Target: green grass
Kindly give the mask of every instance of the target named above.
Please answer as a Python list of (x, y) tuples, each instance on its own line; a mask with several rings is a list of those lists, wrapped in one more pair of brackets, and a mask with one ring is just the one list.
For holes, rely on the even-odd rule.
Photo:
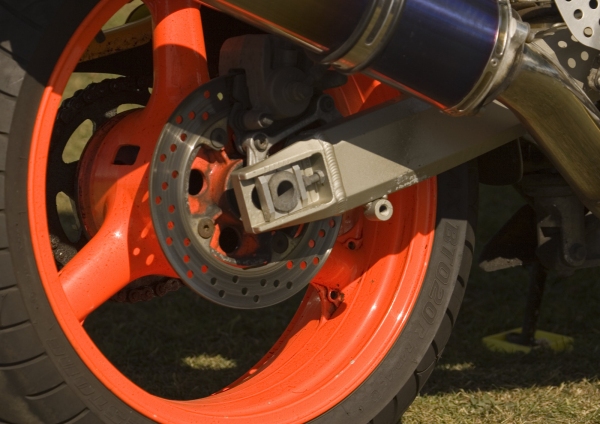
[[(446, 348), (443, 358), (422, 392), (405, 416), (403, 423), (494, 423), (498, 422), (515, 423), (549, 422), (571, 423), (600, 422), (600, 318), (597, 311), (600, 300), (600, 269), (582, 270), (567, 278), (550, 275), (544, 296), (539, 324), (540, 329), (570, 336), (576, 338), (571, 352), (534, 351), (530, 354), (507, 354), (490, 352), (479, 341), (482, 337), (521, 326), (528, 286), (528, 274), (525, 269), (517, 268), (488, 274), (474, 266), (456, 327)], [(480, 223), (477, 251), (510, 214), (520, 206), (521, 201), (510, 187), (496, 188), (481, 186)]]

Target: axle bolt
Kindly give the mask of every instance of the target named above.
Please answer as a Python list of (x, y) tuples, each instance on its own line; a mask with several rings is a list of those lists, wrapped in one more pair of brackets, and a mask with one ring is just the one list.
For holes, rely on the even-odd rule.
[(198, 226), (198, 233), (201, 237), (205, 239), (209, 239), (214, 234), (215, 228), (214, 222), (209, 218), (202, 218), (199, 223)]

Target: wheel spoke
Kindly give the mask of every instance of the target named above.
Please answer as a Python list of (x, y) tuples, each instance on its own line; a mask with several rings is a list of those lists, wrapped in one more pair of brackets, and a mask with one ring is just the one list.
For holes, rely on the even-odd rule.
[(127, 249), (127, 242), (119, 231), (100, 231), (60, 272), (59, 278), (76, 315), (80, 321), (134, 279)]
[(192, 0), (180, 0), (162, 1), (152, 0), (145, 2), (152, 14), (154, 24), (153, 43), (153, 55), (155, 75), (152, 95), (149, 103), (145, 110), (145, 116), (150, 117), (152, 121), (165, 122), (177, 105), (195, 89), (209, 81), (208, 69), (206, 59), (203, 30), (197, 3)]
[(110, 212), (99, 231), (60, 272), (59, 277), (61, 283), (77, 317), (82, 321), (90, 313), (131, 282), (139, 278), (150, 275), (177, 276), (164, 257), (157, 242), (153, 229), (149, 223), (144, 226), (140, 225), (140, 221), (128, 219), (123, 215), (131, 212), (116, 205), (114, 201), (107, 202)]

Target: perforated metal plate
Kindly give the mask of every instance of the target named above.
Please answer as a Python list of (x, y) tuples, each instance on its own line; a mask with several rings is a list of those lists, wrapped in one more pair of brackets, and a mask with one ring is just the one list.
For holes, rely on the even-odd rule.
[(556, 0), (556, 3), (565, 22), (576, 39), (581, 43), (589, 47), (600, 50), (600, 6), (598, 0)]
[[(210, 135), (217, 129), (223, 133), (227, 132), (227, 120), (233, 104), (231, 91), (232, 83), (230, 77), (221, 77), (210, 82), (191, 94), (176, 110), (163, 130), (154, 153), (151, 170), (150, 189), (151, 209), (154, 226), (162, 248), (171, 265), (186, 284), (201, 295), (219, 304), (233, 308), (250, 309), (265, 307), (284, 301), (306, 286), (325, 262), (337, 237), (340, 221), (339, 217), (311, 223), (290, 232), (281, 231), (267, 234), (263, 248), (268, 250), (269, 261), (260, 265), (244, 266), (244, 261), (225, 255), (214, 248), (214, 240), (200, 236), (197, 227), (203, 216), (191, 212), (189, 188), (192, 164), (202, 149), (210, 149)], [(278, 247), (276, 237), (285, 237), (284, 248)], [(211, 176), (205, 176), (208, 186)]]

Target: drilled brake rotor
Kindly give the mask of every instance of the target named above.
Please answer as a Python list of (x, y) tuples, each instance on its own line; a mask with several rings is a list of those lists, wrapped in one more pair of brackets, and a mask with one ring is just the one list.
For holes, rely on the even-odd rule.
[(308, 284), (324, 263), (336, 239), (339, 227), (339, 217), (260, 235), (244, 233), (234, 194), (229, 185), (229, 174), (242, 165), (242, 160), (229, 145), (232, 137), (227, 122), (234, 103), (232, 93), (233, 77), (226, 76), (213, 80), (192, 93), (176, 110), (163, 130), (154, 153), (150, 183), (151, 209), (155, 229), (166, 257), (185, 283), (204, 297), (224, 306), (243, 309), (260, 308), (279, 303), (294, 295)]

